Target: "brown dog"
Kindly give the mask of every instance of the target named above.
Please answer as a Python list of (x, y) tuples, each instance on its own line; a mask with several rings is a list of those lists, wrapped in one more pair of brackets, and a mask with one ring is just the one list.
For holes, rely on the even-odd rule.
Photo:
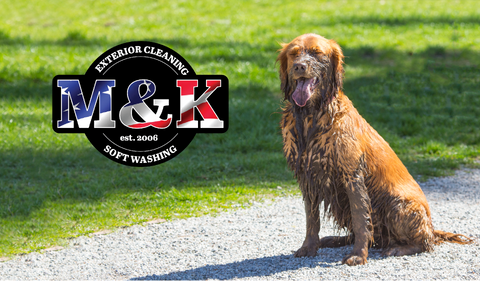
[[(298, 37), (288, 44), (283, 44), (279, 54), (281, 87), (285, 95), (286, 106), (283, 112), (281, 124), (284, 146), (283, 150), (289, 166), (294, 172), (302, 192), (305, 205), (307, 224), (306, 238), (301, 248), (296, 251), (295, 257), (315, 256), (319, 248), (328, 247), (338, 247), (354, 243), (352, 252), (343, 259), (342, 263), (350, 265), (366, 264), (369, 247), (384, 248), (383, 254), (387, 256), (408, 255), (432, 250), (433, 246), (445, 241), (463, 244), (471, 243), (472, 240), (460, 234), (455, 234), (434, 230), (427, 201), (421, 189), (386, 141), (362, 118), (346, 95), (342, 92), (343, 68), (343, 55), (338, 43), (315, 34), (306, 34)], [(325, 213), (332, 217), (341, 229), (346, 229), (351, 235), (340, 237), (326, 237), (319, 239), (320, 222), (319, 217), (319, 203), (324, 202)]]

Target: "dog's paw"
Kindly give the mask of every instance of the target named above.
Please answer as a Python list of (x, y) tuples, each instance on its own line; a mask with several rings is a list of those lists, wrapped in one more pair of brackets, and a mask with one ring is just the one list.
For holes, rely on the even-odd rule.
[(303, 246), (294, 253), (294, 257), (313, 257), (317, 255), (317, 252), (318, 248), (314, 247), (309, 247)]
[(353, 239), (349, 236), (341, 236), (343, 237), (337, 236), (328, 236), (321, 238), (319, 242), (319, 247), (322, 248), (328, 248), (343, 247), (343, 246), (351, 244)]
[(411, 255), (413, 254), (422, 252), (422, 248), (421, 246), (411, 245), (403, 245), (405, 246), (401, 246), (391, 247), (386, 249), (382, 252), (382, 256), (386, 257), (391, 256), (396, 256)]
[(332, 236), (321, 237), (319, 244), (320, 246), (318, 247), (323, 248), (331, 248), (335, 247), (337, 243), (336, 243), (338, 239), (335, 239), (338, 237)]
[(381, 255), (384, 257), (395, 256), (400, 256), (402, 255), (400, 249), (397, 247), (391, 247), (393, 248), (388, 248), (383, 251)]
[(346, 264), (350, 266), (363, 265), (367, 263), (367, 259), (363, 257), (355, 255), (349, 254), (351, 255), (344, 256), (346, 257), (342, 260), (342, 264)]

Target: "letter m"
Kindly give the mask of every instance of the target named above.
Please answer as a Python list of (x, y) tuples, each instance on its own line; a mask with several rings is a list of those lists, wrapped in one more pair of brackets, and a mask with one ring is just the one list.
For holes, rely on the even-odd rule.
[(59, 80), (57, 82), (57, 87), (61, 88), (61, 119), (57, 123), (58, 129), (69, 128), (74, 128), (74, 122), (70, 118), (70, 114), (69, 100), (71, 103), (79, 129), (80, 128), (89, 128), (91, 123), (92, 116), (94, 112), (98, 98), (100, 100), (99, 105), (99, 119), (94, 122), (94, 128), (115, 128), (115, 121), (112, 120), (112, 102), (111, 98), (112, 92), (112, 88), (115, 87), (115, 80), (96, 80), (88, 106), (87, 106), (83, 92), (79, 80)]

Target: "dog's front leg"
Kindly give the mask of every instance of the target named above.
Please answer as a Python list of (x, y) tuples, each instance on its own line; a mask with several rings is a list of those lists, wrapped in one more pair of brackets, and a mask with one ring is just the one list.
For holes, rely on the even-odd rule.
[(301, 248), (296, 251), (294, 255), (296, 257), (301, 257), (308, 256), (312, 257), (316, 255), (320, 245), (319, 232), (320, 228), (319, 211), (319, 206), (318, 202), (312, 202), (308, 194), (304, 198), (305, 209), (306, 217), (306, 237)]
[(373, 237), (373, 229), (371, 217), (371, 203), (364, 182), (363, 174), (360, 172), (346, 183), (346, 192), (349, 199), (353, 231), (355, 239), (353, 249), (351, 253), (345, 257), (342, 261), (343, 264), (347, 264), (351, 266), (356, 265), (361, 265), (367, 263), (368, 249)]

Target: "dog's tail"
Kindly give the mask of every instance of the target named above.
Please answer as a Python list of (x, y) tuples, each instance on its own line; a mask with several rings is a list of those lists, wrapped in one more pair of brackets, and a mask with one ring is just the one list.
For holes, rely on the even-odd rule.
[(440, 244), (444, 242), (456, 243), (461, 244), (470, 244), (474, 242), (474, 239), (472, 239), (464, 235), (460, 234), (456, 234), (439, 230), (434, 230), (434, 234), (436, 239), (436, 244)]

